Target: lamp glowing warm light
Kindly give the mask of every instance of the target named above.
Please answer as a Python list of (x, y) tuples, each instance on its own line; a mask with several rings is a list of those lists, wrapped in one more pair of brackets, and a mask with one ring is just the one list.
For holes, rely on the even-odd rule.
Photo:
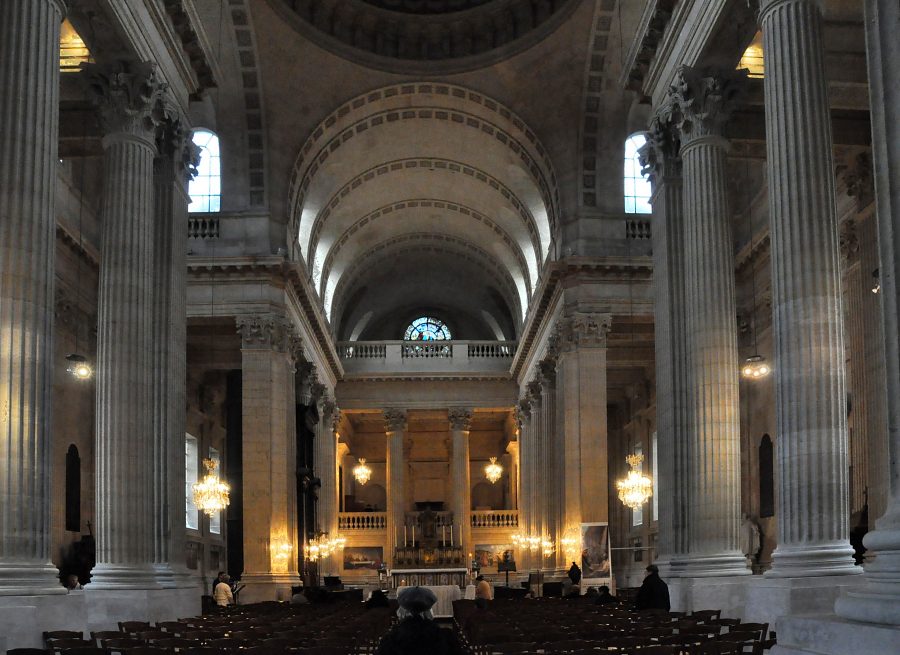
[(626, 460), (631, 468), (625, 479), (617, 481), (618, 497), (625, 505), (633, 510), (638, 510), (652, 496), (653, 484), (651, 479), (643, 475), (638, 468), (643, 460), (643, 456), (639, 454), (627, 455)]
[(366, 465), (366, 458), (359, 458), (358, 464), (353, 468), (352, 472), (354, 477), (359, 484), (364, 485), (371, 479), (372, 472), (371, 468)]
[(93, 374), (93, 370), (85, 357), (78, 354), (71, 354), (65, 358), (69, 363), (66, 371), (78, 380), (87, 380), (91, 378)]
[(220, 480), (216, 472), (217, 462), (211, 459), (204, 459), (204, 464), (207, 469), (207, 473), (202, 480), (192, 485), (194, 503), (197, 508), (205, 512), (209, 517), (229, 506), (230, 500), (230, 486)]
[(314, 562), (321, 558), (329, 557), (336, 550), (344, 548), (346, 542), (346, 538), (340, 535), (332, 539), (326, 534), (319, 534), (308, 543), (304, 548), (305, 558), (310, 561)]
[(493, 485), (501, 479), (503, 471), (503, 467), (497, 463), (497, 457), (490, 457), (490, 462), (485, 466), (484, 471), (487, 478)]
[(771, 372), (771, 368), (762, 356), (757, 354), (747, 358), (741, 372), (742, 376), (747, 379), (760, 379), (768, 376)]

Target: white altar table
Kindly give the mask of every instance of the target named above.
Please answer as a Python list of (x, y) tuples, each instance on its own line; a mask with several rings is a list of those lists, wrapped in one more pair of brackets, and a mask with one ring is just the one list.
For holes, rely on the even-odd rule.
[[(453, 585), (441, 585), (435, 586), (419, 585), (430, 590), (437, 596), (437, 601), (432, 609), (433, 615), (437, 618), (445, 618), (453, 616), (453, 609), (452, 602), (462, 598), (462, 593), (459, 586)], [(404, 589), (411, 588), (407, 586), (402, 586), (397, 588), (398, 599)]]

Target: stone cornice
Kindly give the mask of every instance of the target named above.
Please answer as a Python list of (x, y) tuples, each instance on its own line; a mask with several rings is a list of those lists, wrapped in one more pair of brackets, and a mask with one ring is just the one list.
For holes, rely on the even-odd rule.
[(672, 16), (673, 9), (679, 0), (651, 0), (646, 6), (639, 23), (634, 40), (624, 62), (619, 83), (623, 88), (634, 91), (642, 92), (645, 78), (667, 26)]
[(186, 3), (182, 0), (163, 0), (163, 4), (172, 26), (180, 41), (182, 49), (197, 80), (198, 86), (195, 94), (217, 86), (216, 75), (213, 70), (213, 61), (207, 57), (207, 53), (210, 49), (209, 43), (202, 32), (198, 32), (195, 28), (200, 22), (192, 3)]

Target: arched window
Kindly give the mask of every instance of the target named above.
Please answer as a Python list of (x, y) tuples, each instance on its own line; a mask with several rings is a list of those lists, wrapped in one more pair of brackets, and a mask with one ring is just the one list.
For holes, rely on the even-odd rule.
[(764, 434), (759, 445), (759, 479), (760, 517), (772, 517), (775, 513), (774, 468), (773, 442), (768, 434)]
[(75, 445), (71, 444), (68, 449), (66, 455), (65, 482), (65, 530), (75, 532), (80, 532), (81, 517), (80, 513), (81, 505), (81, 477), (79, 452)]
[(625, 143), (624, 162), (624, 192), (625, 212), (631, 214), (647, 214), (651, 213), (650, 199), (651, 195), (651, 186), (649, 180), (642, 175), (638, 152), (647, 140), (643, 133), (635, 133), (628, 138)]
[(221, 204), (221, 177), (219, 139), (212, 131), (205, 129), (198, 129), (193, 132), (192, 140), (201, 150), (197, 176), (189, 182), (189, 193), (191, 201), (190, 212), (195, 213), (202, 213), (219, 212)]
[(421, 317), (414, 320), (405, 331), (404, 340), (412, 341), (425, 340), (448, 340), (452, 339), (450, 329), (441, 321), (435, 318), (429, 317)]

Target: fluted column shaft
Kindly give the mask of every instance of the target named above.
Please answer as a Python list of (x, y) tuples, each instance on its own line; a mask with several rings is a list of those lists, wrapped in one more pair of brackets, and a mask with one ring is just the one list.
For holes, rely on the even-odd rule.
[[(531, 407), (526, 395), (519, 403), (518, 409), (519, 433), (519, 461), (520, 473), (519, 496), (519, 534), (523, 536), (531, 535), (533, 531), (532, 518), (531, 492), (533, 484), (532, 464), (533, 438), (531, 424)], [(516, 554), (518, 566), (528, 571), (531, 567), (531, 559), (529, 551), (524, 544), (520, 544)]]
[(453, 513), (454, 528), (460, 531), (460, 544), (465, 555), (472, 551), (471, 534), (471, 493), (469, 436), (471, 424), (472, 414), (469, 409), (453, 408), (448, 411), (451, 431), (452, 449), (450, 468), (450, 476), (452, 487), (451, 509)]
[(875, 551), (875, 560), (866, 565), (865, 578), (866, 586), (862, 591), (845, 595), (838, 599), (835, 610), (838, 615), (852, 620), (895, 625), (900, 624), (900, 333), (900, 284), (900, 184), (896, 172), (900, 167), (900, 89), (896, 82), (900, 74), (900, 41), (896, 38), (900, 23), (900, 6), (893, 0), (865, 0), (866, 39), (870, 94), (875, 188), (881, 260), (881, 282), (887, 386), (889, 469), (889, 492), (886, 512), (875, 521), (875, 529), (864, 537), (866, 547)]
[(289, 320), (278, 314), (238, 316), (237, 329), (241, 337), (242, 377), (242, 467), (244, 571), (240, 579), (246, 586), (241, 595), (246, 602), (289, 599), (291, 586), (299, 583), (297, 525), (296, 414), (295, 372), (301, 350), (300, 341)]
[(685, 575), (693, 577), (750, 574), (739, 546), (740, 490), (740, 430), (738, 365), (733, 244), (730, 231), (726, 169), (727, 142), (721, 135), (738, 81), (725, 76), (703, 74), (683, 66), (678, 72), (671, 99), (678, 105), (683, 177), (684, 308), (686, 319), (688, 371), (686, 377), (690, 416), (690, 435), (687, 489), (689, 555), (684, 561)]
[(545, 568), (558, 569), (566, 563), (564, 553), (559, 541), (563, 535), (565, 520), (565, 509), (562, 498), (563, 494), (564, 474), (562, 458), (564, 454), (563, 446), (559, 443), (558, 434), (557, 396), (555, 362), (549, 359), (541, 363), (542, 400), (544, 427), (544, 441), (546, 450), (540, 475), (543, 482), (546, 509), (545, 535), (556, 544), (556, 550), (553, 556), (545, 559)]
[(50, 561), (50, 461), (51, 373), (54, 367), (52, 337), (54, 309), (55, 241), (55, 200), (59, 112), (59, 33), (65, 5), (57, 0), (11, 0), (0, 4), (0, 159), (0, 334), (2, 340), (0, 410), (0, 595), (60, 593), (56, 570)]
[(155, 559), (155, 534), (158, 508), (154, 501), (155, 446), (153, 404), (154, 295), (153, 290), (154, 232), (153, 161), (156, 154), (154, 109), (163, 88), (150, 64), (137, 64), (112, 67), (91, 66), (87, 73), (93, 84), (106, 134), (103, 140), (105, 177), (102, 202), (101, 255), (98, 306), (98, 357), (96, 406), (97, 560), (90, 588), (150, 588), (158, 586), (152, 566)]
[(821, 13), (815, 0), (764, 0), (760, 14), (766, 57), (765, 97), (772, 274), (774, 355), (775, 359), (777, 520), (779, 543), (773, 555), (773, 568), (766, 575), (788, 577), (859, 572), (853, 565), (848, 538), (848, 451), (842, 308), (830, 117), (824, 62)]
[[(531, 478), (528, 491), (530, 497), (531, 515), (531, 523), (529, 536), (536, 537), (542, 536), (544, 532), (544, 513), (545, 505), (543, 501), (544, 487), (543, 482), (540, 478), (544, 444), (544, 431), (543, 410), (539, 382), (531, 382), (529, 386), (529, 394), (531, 409), (531, 417), (529, 434), (532, 442)], [(537, 568), (543, 568), (543, 558), (537, 550), (532, 555), (532, 564)]]
[[(338, 514), (339, 500), (336, 426), (341, 413), (330, 399), (321, 403), (320, 420), (316, 427), (315, 442), (315, 470), (321, 484), (318, 494), (317, 509), (318, 527), (332, 539), (336, 537), (338, 532)], [(319, 570), (329, 569), (329, 572), (339, 572), (340, 566), (336, 559), (341, 553), (335, 553), (326, 558)]]
[(689, 413), (686, 401), (687, 377), (686, 341), (688, 337), (685, 310), (682, 165), (678, 152), (680, 146), (676, 131), (665, 118), (657, 116), (652, 122), (647, 145), (642, 152), (642, 161), (653, 185), (652, 209), (653, 213), (652, 244), (653, 248), (655, 335), (658, 471), (653, 471), (659, 510), (658, 522), (659, 526), (656, 564), (670, 577), (677, 574), (678, 555), (688, 553), (685, 495), (688, 480), (686, 472), (689, 433), (686, 425)]
[(388, 544), (390, 551), (390, 557), (392, 561), (396, 547), (403, 546), (406, 504), (406, 462), (404, 456), (404, 441), (407, 424), (406, 419), (406, 413), (400, 410), (390, 409), (384, 411), (385, 425), (385, 432), (387, 440), (386, 457), (387, 499), (387, 520)]

